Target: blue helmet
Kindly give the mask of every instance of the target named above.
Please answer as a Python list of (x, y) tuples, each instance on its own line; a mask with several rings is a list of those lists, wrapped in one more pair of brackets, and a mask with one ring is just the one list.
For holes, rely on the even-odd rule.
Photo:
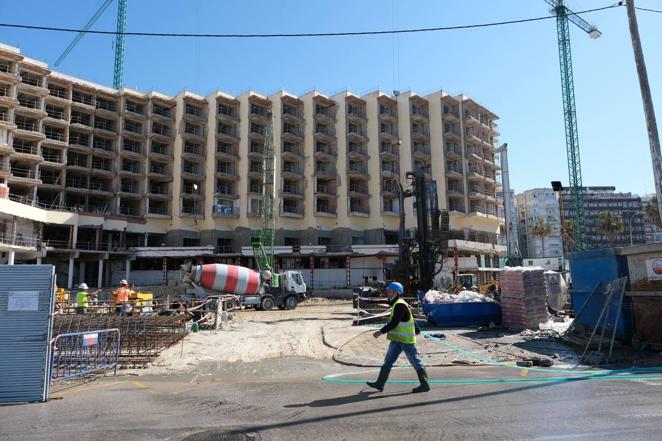
[(404, 290), (403, 286), (401, 283), (397, 282), (391, 282), (386, 288), (386, 290), (391, 290), (396, 292), (401, 295), (403, 294)]

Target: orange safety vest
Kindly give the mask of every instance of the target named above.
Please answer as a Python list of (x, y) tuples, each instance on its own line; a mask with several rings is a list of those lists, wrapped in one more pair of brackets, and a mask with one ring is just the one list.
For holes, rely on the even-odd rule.
[(131, 291), (129, 288), (121, 287), (115, 290), (114, 294), (116, 303), (127, 302), (129, 301), (129, 296)]

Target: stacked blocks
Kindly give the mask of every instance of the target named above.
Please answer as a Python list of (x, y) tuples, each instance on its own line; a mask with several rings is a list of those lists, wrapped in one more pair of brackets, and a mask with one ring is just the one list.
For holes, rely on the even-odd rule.
[(539, 324), (549, 321), (544, 273), (542, 268), (507, 267), (501, 274), (501, 286), (502, 290), (501, 297), (502, 321), (504, 326), (517, 329), (537, 329)]

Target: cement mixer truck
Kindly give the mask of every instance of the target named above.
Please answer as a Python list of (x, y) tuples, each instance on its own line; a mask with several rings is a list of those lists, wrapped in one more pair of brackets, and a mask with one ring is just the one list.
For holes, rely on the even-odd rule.
[(248, 305), (264, 310), (270, 310), (276, 307), (280, 309), (295, 309), (300, 301), (306, 299), (306, 286), (301, 271), (285, 271), (276, 275), (266, 270), (259, 272), (242, 266), (222, 264), (206, 264), (204, 265), (183, 265), (184, 275), (183, 282), (191, 287), (198, 298), (203, 298), (212, 293), (236, 295), (242, 305)]

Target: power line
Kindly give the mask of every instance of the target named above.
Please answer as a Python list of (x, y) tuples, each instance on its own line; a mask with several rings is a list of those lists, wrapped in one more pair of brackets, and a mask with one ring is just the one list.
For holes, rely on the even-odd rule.
[[(257, 33), (247, 34), (207, 34), (173, 33), (131, 32), (102, 31), (55, 27), (4, 23), (0, 23), (0, 27), (19, 29), (92, 34), (105, 35), (113, 35), (180, 38), (287, 38), (320, 37), (355, 36), (399, 34), (417, 33), (480, 28), (491, 27), (555, 19), (557, 15), (513, 20), (478, 24), (460, 25), (441, 27), (390, 30), (346, 32), (310, 33), (283, 33), (261, 34)], [(622, 6), (620, 3), (608, 6), (576, 12), (573, 14), (578, 15), (610, 9)]]
[(635, 7), (635, 9), (648, 12), (658, 13), (662, 14), (662, 10), (658, 10), (647, 8), (639, 7)]

